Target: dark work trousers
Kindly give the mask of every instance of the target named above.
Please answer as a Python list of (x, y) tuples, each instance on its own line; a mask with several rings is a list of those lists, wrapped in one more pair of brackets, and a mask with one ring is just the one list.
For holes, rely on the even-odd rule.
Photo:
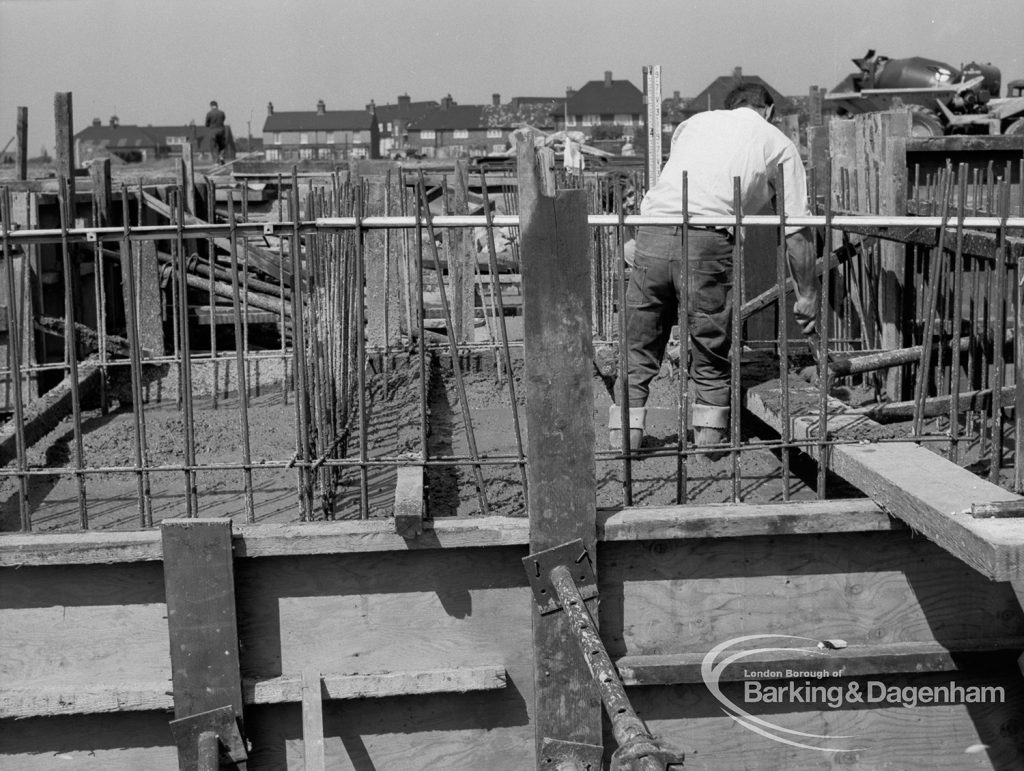
[[(630, 407), (642, 407), (647, 403), (650, 382), (658, 374), (672, 326), (678, 323), (679, 298), (683, 277), (682, 226), (641, 226), (637, 233), (635, 259), (626, 294), (628, 353), (628, 398)], [(688, 232), (689, 267), (689, 288), (690, 376), (696, 403), (718, 406), (730, 405), (730, 364), (733, 240), (728, 231), (690, 228)], [(681, 362), (687, 352), (681, 348)]]

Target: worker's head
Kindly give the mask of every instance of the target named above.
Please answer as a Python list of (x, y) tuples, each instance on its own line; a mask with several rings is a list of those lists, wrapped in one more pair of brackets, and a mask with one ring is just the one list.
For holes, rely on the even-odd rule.
[(742, 107), (748, 107), (762, 114), (765, 119), (770, 121), (774, 110), (774, 101), (769, 91), (760, 84), (749, 83), (737, 86), (725, 96), (724, 105), (726, 109), (736, 109)]
[(215, 101), (211, 101), (210, 103), (210, 107), (212, 108), (216, 108), (218, 107), (218, 103)]

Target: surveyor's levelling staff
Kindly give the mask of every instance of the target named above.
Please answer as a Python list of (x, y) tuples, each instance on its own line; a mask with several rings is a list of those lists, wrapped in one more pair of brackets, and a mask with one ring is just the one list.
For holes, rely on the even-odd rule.
[[(629, 402), (630, 448), (638, 448), (642, 440), (650, 382), (659, 371), (672, 326), (677, 322), (683, 259), (689, 259), (689, 289), (690, 375), (694, 390), (692, 422), (696, 447), (713, 447), (726, 441), (730, 414), (730, 352), (732, 313), (733, 232), (725, 227), (690, 226), (687, 255), (683, 256), (680, 226), (640, 226), (636, 237), (635, 260), (626, 295), (628, 383), (621, 404)], [(774, 100), (762, 85), (741, 85), (727, 95), (724, 109), (697, 114), (680, 125), (673, 135), (670, 156), (657, 181), (641, 202), (641, 215), (679, 215), (682, 211), (682, 172), (687, 174), (688, 211), (691, 216), (735, 216), (733, 178), (740, 178), (742, 214), (771, 213), (780, 163), (782, 167), (786, 217), (808, 215), (805, 169), (795, 144), (770, 122)], [(795, 317), (806, 335), (814, 332), (819, 290), (814, 273), (814, 244), (806, 228), (786, 228), (790, 271), (796, 284)], [(613, 406), (609, 425), (612, 448), (622, 448), (620, 409)], [(707, 452), (710, 458), (720, 457), (720, 452)]]

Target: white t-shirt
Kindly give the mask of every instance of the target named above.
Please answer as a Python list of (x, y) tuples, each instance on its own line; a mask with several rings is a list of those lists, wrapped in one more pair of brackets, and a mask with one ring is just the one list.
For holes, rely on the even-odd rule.
[[(734, 216), (733, 177), (740, 177), (742, 212), (750, 215), (772, 213), (770, 203), (774, 193), (779, 164), (783, 166), (786, 217), (810, 215), (807, 203), (806, 172), (798, 150), (789, 138), (752, 109), (741, 107), (731, 110), (717, 110), (696, 114), (678, 127), (672, 137), (670, 155), (654, 187), (647, 192), (641, 204), (641, 215), (680, 215), (682, 205), (682, 174), (687, 171), (688, 211), (693, 216)], [(791, 234), (801, 229), (789, 227), (786, 233)]]

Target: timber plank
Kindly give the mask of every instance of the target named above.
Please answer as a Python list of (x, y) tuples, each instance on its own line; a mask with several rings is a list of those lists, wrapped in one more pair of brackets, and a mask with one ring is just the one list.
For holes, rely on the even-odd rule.
[[(826, 461), (830, 469), (861, 489), (884, 509), (988, 577), (1000, 581), (1020, 579), (1024, 554), (1024, 522), (1013, 520), (975, 520), (970, 514), (971, 504), (1018, 500), (1020, 496), (992, 484), (915, 443), (907, 441), (832, 445), (828, 451)], [(830, 400), (829, 437), (864, 439), (893, 436), (893, 432), (864, 417), (843, 415), (847, 407), (837, 400)], [(774, 381), (751, 388), (746, 395), (746, 408), (777, 431), (781, 428), (779, 381)], [(809, 408), (802, 415), (797, 405), (804, 402), (808, 393), (818, 391), (790, 377), (792, 437), (798, 440), (816, 437), (819, 416)], [(818, 447), (811, 445), (804, 450), (817, 459)]]
[[(890, 517), (868, 498), (857, 499), (759, 504), (736, 503), (597, 509), (598, 541), (728, 537), (769, 534), (830, 533), (900, 529), (905, 526)], [(424, 533), (410, 541), (396, 534), (393, 523), (382, 520), (347, 520), (284, 524), (234, 525), (233, 548), (236, 558), (248, 558), (420, 550), (447, 550), (528, 545), (529, 525), (525, 518), (496, 516), (441, 519), (424, 522)], [(143, 562), (163, 559), (159, 532), (153, 531), (89, 531), (71, 534), (0, 534), (0, 567)]]
[[(922, 673), (927, 672), (953, 672), (962, 668), (962, 654), (1010, 652), (1024, 650), (1024, 637), (956, 642), (946, 645), (933, 642), (917, 643), (891, 643), (880, 645), (864, 644), (836, 650), (809, 646), (805, 655), (775, 652), (745, 657), (724, 667), (719, 677), (720, 681), (740, 681), (752, 679), (752, 673), (768, 671), (778, 673), (776, 677), (756, 676), (760, 680), (804, 678), (802, 673), (827, 671), (841, 677)], [(701, 668), (705, 652), (687, 654), (622, 656), (614, 662), (626, 686), (703, 683)]]
[(175, 718), (180, 719), (222, 707), (232, 707), (240, 719), (243, 707), (239, 670), (239, 653), (230, 520), (165, 520), (161, 525), (164, 554), (164, 571), (173, 683)]
[[(65, 678), (59, 683), (33, 683), (0, 688), (0, 718), (129, 712), (173, 709), (173, 699), (169, 673), (166, 680), (149, 682), (138, 680), (123, 684), (98, 683), (93, 679), (74, 681)], [(503, 689), (509, 681), (502, 665), (490, 665), (427, 670), (400, 670), (385, 672), (322, 675), (323, 698), (330, 700), (376, 698), (443, 693), (462, 693)], [(273, 678), (247, 678), (241, 683), (245, 705), (254, 705), (298, 702), (302, 701), (303, 679), (295, 674)]]
[[(528, 456), (526, 497), (530, 526), (530, 550), (532, 554), (579, 539), (596, 565), (596, 490), (591, 292), (587, 207), (584, 190), (554, 191), (549, 164), (554, 154), (536, 152), (531, 132), (517, 145), (524, 319), (524, 352)], [(535, 695), (533, 722), (537, 752), (536, 767), (547, 767), (541, 751), (545, 739), (601, 745), (601, 699), (582, 652), (571, 635), (567, 613), (541, 614), (531, 596), (528, 601), (532, 615)], [(597, 624), (597, 602), (587, 605)]]

